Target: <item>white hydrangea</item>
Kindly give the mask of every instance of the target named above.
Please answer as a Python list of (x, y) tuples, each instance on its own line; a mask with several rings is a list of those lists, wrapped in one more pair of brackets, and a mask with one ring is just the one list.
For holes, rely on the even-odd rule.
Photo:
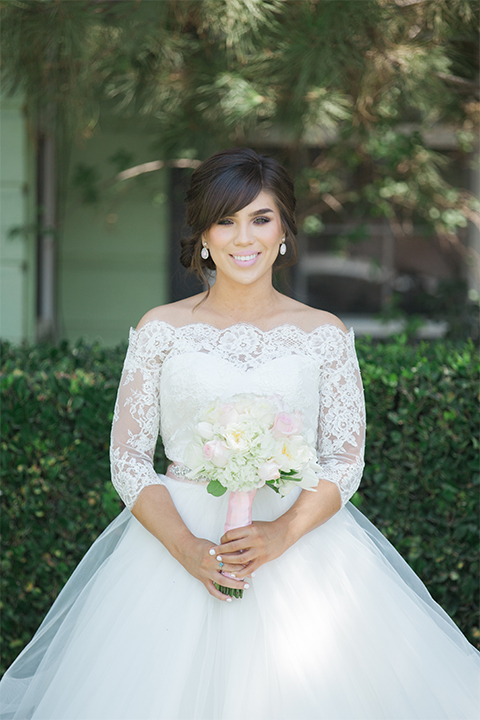
[(278, 396), (266, 397), (253, 394), (239, 394), (226, 402), (219, 399), (205, 407), (197, 419), (192, 432), (193, 439), (186, 448), (185, 459), (190, 469), (187, 476), (193, 479), (204, 477), (210, 480), (209, 491), (219, 495), (226, 491), (246, 491), (259, 488), (267, 484), (285, 496), (295, 486), (312, 490), (318, 483), (318, 473), (320, 469), (316, 462), (316, 454), (312, 439), (302, 434), (303, 421), (301, 413), (297, 411), (291, 412), (286, 409)]

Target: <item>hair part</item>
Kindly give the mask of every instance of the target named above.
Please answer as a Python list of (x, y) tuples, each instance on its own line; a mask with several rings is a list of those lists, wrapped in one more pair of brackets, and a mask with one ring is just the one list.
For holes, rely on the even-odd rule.
[(192, 173), (189, 189), (185, 198), (187, 206), (186, 220), (191, 229), (191, 235), (181, 241), (182, 248), (180, 260), (183, 266), (194, 272), (208, 286), (205, 270), (215, 270), (215, 264), (210, 256), (206, 261), (201, 257), (202, 235), (214, 224), (225, 217), (233, 215), (254, 201), (261, 191), (269, 192), (273, 197), (279, 211), (287, 249), (285, 255), (278, 255), (273, 266), (274, 270), (296, 263), (297, 255), (295, 238), (297, 231), (295, 216), (296, 201), (293, 182), (285, 168), (273, 158), (261, 155), (248, 148), (232, 148), (216, 153), (206, 160)]

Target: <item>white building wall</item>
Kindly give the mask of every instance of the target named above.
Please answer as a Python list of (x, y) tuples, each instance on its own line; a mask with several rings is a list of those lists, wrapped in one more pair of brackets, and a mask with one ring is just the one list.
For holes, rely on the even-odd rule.
[(34, 340), (35, 330), (35, 225), (34, 221), (35, 195), (33, 144), (28, 135), (28, 128), (22, 98), (18, 96), (9, 98), (0, 96), (0, 337), (14, 342), (25, 340)]

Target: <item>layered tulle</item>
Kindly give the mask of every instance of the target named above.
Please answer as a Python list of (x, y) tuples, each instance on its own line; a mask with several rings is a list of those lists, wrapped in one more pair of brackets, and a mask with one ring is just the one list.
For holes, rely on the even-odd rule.
[[(1, 681), (2, 720), (320, 720), (478, 720), (480, 656), (428, 594), (424, 586), (387, 541), (358, 511), (348, 505), (326, 524), (305, 536), (281, 557), (259, 569), (243, 599), (225, 603), (214, 599), (126, 509), (93, 545), (62, 592), (31, 643)], [(195, 535), (217, 542), (223, 533), (228, 497), (216, 498), (208, 495), (204, 486), (163, 478), (182, 517)], [(297, 490), (284, 499), (264, 487), (256, 494), (252, 517), (270, 520), (283, 513), (297, 498)]]

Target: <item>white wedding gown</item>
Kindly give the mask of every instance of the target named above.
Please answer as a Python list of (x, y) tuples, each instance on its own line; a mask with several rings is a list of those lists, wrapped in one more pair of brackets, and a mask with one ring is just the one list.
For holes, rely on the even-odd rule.
[[(431, 597), (415, 574), (367, 519), (347, 502), (361, 480), (364, 430), (363, 396), (352, 334), (326, 324), (307, 334), (290, 324), (266, 332), (242, 323), (223, 330), (199, 323), (178, 328), (153, 320), (138, 331), (132, 330), (115, 412), (111, 448), (113, 480), (127, 507), (94, 543), (66, 585), (35, 636), (3, 678), (1, 685), (2, 720), (329, 720), (479, 720), (480, 656)], [(260, 568), (242, 600), (225, 603), (212, 597), (129, 512), (143, 486), (164, 483), (187, 526), (198, 536), (218, 543), (223, 531), (229, 494), (219, 498), (208, 495), (205, 484), (155, 474), (151, 460), (160, 428), (168, 459), (181, 464), (196, 413), (214, 398), (226, 399), (245, 392), (268, 396), (279, 393), (291, 409), (303, 412), (305, 428), (318, 434), (318, 454), (323, 478), (337, 483), (345, 506), (330, 520), (301, 539), (280, 558)], [(283, 499), (266, 486), (256, 493), (252, 519), (273, 520), (287, 510), (299, 495), (297, 488)]]

